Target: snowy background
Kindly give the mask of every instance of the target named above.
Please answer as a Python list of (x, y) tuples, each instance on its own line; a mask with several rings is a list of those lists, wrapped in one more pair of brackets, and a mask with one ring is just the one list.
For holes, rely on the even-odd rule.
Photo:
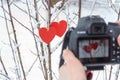
[[(0, 61), (1, 59), (0, 63), (0, 80), (23, 80), (23, 75), (18, 57), (17, 51), (17, 47), (19, 47), (23, 64), (24, 70), (25, 70), (26, 80), (44, 80), (44, 79), (39, 60), (38, 55), (39, 53), (41, 61), (43, 61), (43, 59), (47, 59), (48, 54), (46, 52), (44, 57), (41, 53), (42, 52), (39, 43), (42, 42), (44, 50), (47, 50), (46, 45), (39, 37), (38, 30), (38, 26), (37, 26), (39, 23), (39, 27), (48, 27), (47, 24), (48, 16), (48, 12), (45, 7), (46, 3), (45, 0), (36, 0), (38, 5), (38, 9), (36, 12), (34, 9), (34, 0), (18, 0), (10, 1), (10, 4), (13, 21), (15, 27), (15, 31), (17, 36), (18, 43), (17, 45), (14, 39), (14, 35), (12, 27), (10, 20), (10, 17), (8, 13), (8, 9), (6, 0), (1, 0), (0, 3)], [(120, 1), (118, 0), (82, 0), (82, 3), (81, 16), (94, 15), (99, 15), (104, 18), (106, 22), (116, 22), (118, 19), (119, 10), (120, 6)], [(76, 27), (78, 18), (78, 0), (65, 0), (64, 6), (60, 9), (58, 9), (62, 2), (58, 0), (58, 2), (51, 7), (51, 22), (55, 21), (66, 20), (68, 23), (68, 27)], [(50, 42), (51, 48), (51, 55), (53, 80), (58, 80), (59, 72), (58, 74), (59, 68), (58, 70), (59, 60), (59, 56), (61, 52), (61, 45), (63, 37), (59, 37), (55, 36), (55, 37), (51, 43)], [(109, 78), (111, 78), (111, 80), (119, 80), (120, 79), (119, 74), (119, 65), (110, 65), (105, 67), (105, 70), (101, 71), (94, 71), (94, 76), (93, 80), (110, 80)], [(33, 37), (32, 28), (34, 31), (36, 40), (38, 48), (38, 52), (37, 53), (35, 42)], [(35, 13), (38, 13), (39, 19), (37, 22), (35, 19)], [(45, 5), (42, 5), (44, 1)], [(2, 62), (4, 63), (4, 68), (2, 63)], [(3, 4), (4, 10), (2, 7)], [(28, 7), (29, 5), (29, 9), (28, 11)], [(29, 14), (30, 11), (30, 16)], [(10, 44), (11, 41), (11, 46)], [(11, 47), (12, 44), (12, 49)], [(118, 75), (118, 79), (117, 78)]]

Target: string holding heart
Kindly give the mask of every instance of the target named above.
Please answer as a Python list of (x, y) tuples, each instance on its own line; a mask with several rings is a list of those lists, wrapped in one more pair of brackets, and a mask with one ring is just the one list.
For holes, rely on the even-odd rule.
[(52, 22), (49, 27), (48, 29), (45, 27), (39, 29), (39, 35), (44, 42), (48, 44), (53, 40), (56, 35), (60, 37), (62, 37), (65, 32), (67, 28), (67, 22), (64, 20), (59, 21), (61, 22)]

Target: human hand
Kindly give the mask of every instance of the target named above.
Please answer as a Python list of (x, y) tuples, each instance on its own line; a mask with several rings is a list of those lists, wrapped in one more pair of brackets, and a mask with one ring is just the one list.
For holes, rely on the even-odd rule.
[[(76, 58), (72, 52), (68, 50), (64, 50), (63, 53), (63, 58), (66, 63), (65, 64), (61, 66), (60, 71), (60, 73), (59, 80), (86, 80), (86, 78), (85, 71), (84, 71), (82, 63)], [(117, 39), (118, 44), (120, 47), (120, 34)], [(118, 22), (117, 22), (120, 26), (120, 21)]]
[(74, 55), (70, 50), (64, 50), (63, 53), (63, 58), (65, 62), (65, 64), (63, 64), (60, 68), (60, 73), (59, 80), (86, 80), (86, 77), (84, 69), (82, 64)]

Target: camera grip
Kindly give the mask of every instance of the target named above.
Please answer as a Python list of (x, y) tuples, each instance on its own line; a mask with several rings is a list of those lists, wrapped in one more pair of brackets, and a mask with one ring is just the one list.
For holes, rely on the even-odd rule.
[(70, 28), (66, 33), (65, 37), (64, 38), (62, 48), (60, 58), (59, 68), (64, 64), (64, 60), (62, 56), (63, 52), (63, 50), (67, 48), (69, 42), (69, 38), (70, 34), (74, 29), (75, 28)]

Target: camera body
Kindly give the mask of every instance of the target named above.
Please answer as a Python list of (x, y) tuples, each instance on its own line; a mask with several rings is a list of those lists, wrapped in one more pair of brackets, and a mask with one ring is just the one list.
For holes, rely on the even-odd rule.
[(86, 16), (88, 17), (83, 17), (79, 19), (78, 24), (78, 25), (74, 30), (73, 29), (69, 35), (69, 38), (68, 47), (74, 54), (82, 63), (82, 64), (90, 69), (101, 69), (97, 67), (102, 67), (107, 64), (115, 64), (120, 63), (120, 47), (119, 47), (117, 42), (117, 38), (120, 33), (120, 26), (116, 23), (110, 23), (106, 24), (103, 18), (102, 18), (98, 16)]

